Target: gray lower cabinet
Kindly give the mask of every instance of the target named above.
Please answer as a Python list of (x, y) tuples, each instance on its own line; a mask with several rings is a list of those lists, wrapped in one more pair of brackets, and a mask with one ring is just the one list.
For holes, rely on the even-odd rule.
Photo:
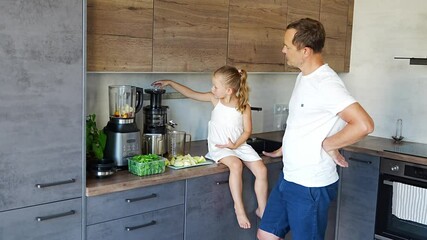
[(208, 240), (247, 240), (256, 239), (256, 221), (255, 209), (257, 208), (253, 185), (254, 178), (251, 172), (245, 168), (243, 176), (243, 195), (246, 211), (253, 227), (247, 230), (239, 228), (234, 210), (234, 205), (229, 188), (228, 177), (229, 179), (229, 172), (220, 173), (191, 179), (187, 179), (186, 215), (185, 240), (197, 240), (201, 239)]
[(375, 216), (376, 208), (378, 186), (380, 159), (379, 157), (356, 152), (343, 151), (344, 156), (349, 163), (349, 168), (340, 168), (340, 182), (338, 198), (337, 233), (336, 239), (341, 240), (347, 240), (374, 239)]
[[(176, 206), (148, 212), (97, 224), (91, 225), (87, 227), (87, 239), (90, 240), (139, 240), (180, 240), (184, 239), (184, 205), (182, 204)], [(118, 209), (114, 209), (114, 211), (118, 211)]]
[(276, 185), (279, 179), (280, 175), (282, 171), (283, 166), (283, 162), (281, 161), (279, 162), (271, 163), (267, 165), (268, 177), (268, 193), (272, 192), (271, 191)]
[[(0, 121), (2, 131), (0, 137), (0, 240), (17, 239), (70, 239), (77, 240), (82, 238), (82, 198), (84, 181), (83, 162), (84, 90), (84, 81), (85, 75), (83, 53), (84, 46), (83, 27), (84, 22), (83, 14), (84, 0), (27, 1), (0, 0), (0, 7), (0, 93)], [(40, 217), (41, 221), (35, 221), (36, 217)]]
[(184, 239), (184, 221), (185, 217), (184, 210), (185, 180), (174, 182), (108, 194), (90, 197), (87, 198), (87, 240), (108, 239), (113, 239), (130, 240), (137, 239), (141, 240), (162, 239)]
[(74, 199), (41, 205), (37, 206), (2, 212), (0, 214), (0, 239), (5, 240), (20, 240), (24, 239), (39, 240), (72, 240), (81, 239), (81, 221), (82, 215), (81, 198)]

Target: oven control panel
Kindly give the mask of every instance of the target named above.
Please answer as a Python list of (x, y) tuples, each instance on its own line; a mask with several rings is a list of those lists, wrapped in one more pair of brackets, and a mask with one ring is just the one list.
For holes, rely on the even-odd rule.
[(392, 175), (396, 176), (409, 178), (425, 182), (427, 182), (427, 166), (401, 161), (386, 158), (382, 158), (381, 161), (381, 173)]
[(427, 180), (427, 168), (412, 166), (406, 166), (404, 172), (406, 177), (407, 176), (413, 177), (419, 179)]

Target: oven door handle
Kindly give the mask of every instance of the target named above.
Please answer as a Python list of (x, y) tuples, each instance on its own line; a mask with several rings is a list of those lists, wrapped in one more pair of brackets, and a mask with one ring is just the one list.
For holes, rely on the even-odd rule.
[[(376, 234), (375, 233), (374, 238), (376, 240), (393, 240), (390, 238), (386, 237)], [(399, 239), (404, 240), (408, 240), (410, 239), (404, 238), (403, 238), (399, 236)]]
[(392, 175), (386, 174), (382, 174), (383, 177), (381, 179), (383, 184), (386, 185), (392, 186), (393, 184), (393, 182), (398, 182), (403, 184), (410, 185), (421, 188), (427, 189), (427, 182), (423, 182), (409, 177), (397, 177)]
[(383, 180), (383, 184), (392, 186), (393, 185), (393, 181), (387, 180)]

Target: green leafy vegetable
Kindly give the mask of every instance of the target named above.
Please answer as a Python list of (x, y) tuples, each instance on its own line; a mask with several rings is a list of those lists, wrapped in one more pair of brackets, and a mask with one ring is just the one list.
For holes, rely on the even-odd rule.
[(165, 171), (165, 159), (163, 159), (157, 155), (155, 154), (148, 154), (146, 155), (137, 155), (130, 158), (128, 164), (129, 171), (134, 174), (139, 176), (143, 176), (155, 174), (162, 173)]
[(106, 144), (107, 138), (107, 137), (103, 130), (98, 130), (97, 126), (96, 125), (96, 116), (95, 114), (91, 114), (86, 117), (86, 147), (87, 155), (90, 157), (94, 157), (99, 160), (102, 160), (104, 156), (104, 152)]
[(131, 158), (133, 161), (145, 163), (146, 162), (156, 161), (160, 159), (160, 157), (158, 155), (154, 154), (148, 154), (146, 155), (136, 155)]

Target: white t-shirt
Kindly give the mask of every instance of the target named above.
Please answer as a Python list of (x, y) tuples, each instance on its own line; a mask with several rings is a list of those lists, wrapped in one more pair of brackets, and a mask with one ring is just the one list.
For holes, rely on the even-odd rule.
[(287, 125), (283, 141), (283, 148), (284, 178), (288, 181), (293, 182), (308, 187), (319, 187), (326, 186), (335, 182), (338, 180), (338, 176), (335, 163), (329, 155), (322, 149), (322, 143), (325, 138), (334, 134), (343, 128), (347, 124), (337, 114), (356, 101), (349, 93), (339, 76), (326, 64), (320, 67), (310, 74), (305, 76), (300, 73), (297, 78), (296, 83), (289, 104), (289, 116), (287, 120)]

